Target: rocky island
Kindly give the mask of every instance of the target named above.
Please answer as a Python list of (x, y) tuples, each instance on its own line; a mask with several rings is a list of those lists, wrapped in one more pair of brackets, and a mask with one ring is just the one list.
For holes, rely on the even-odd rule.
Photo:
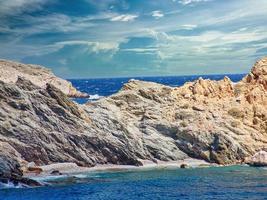
[[(103, 164), (131, 165), (140, 166), (148, 161), (156, 163), (163, 161), (177, 161), (192, 158), (204, 160), (207, 162), (225, 165), (242, 163), (251, 160), (257, 163), (256, 157), (251, 158), (255, 153), (267, 151), (267, 58), (263, 58), (256, 63), (249, 74), (238, 83), (234, 83), (228, 78), (218, 81), (199, 79), (193, 82), (189, 82), (180, 87), (171, 87), (155, 83), (135, 80), (130, 80), (118, 93), (102, 99), (82, 105), (73, 102), (68, 96), (75, 96), (72, 91), (77, 91), (61, 79), (57, 79), (69, 86), (63, 88), (58, 86), (57, 81), (41, 81), (38, 74), (48, 73), (44, 68), (35, 68), (32, 72), (32, 66), (6, 61), (0, 61), (0, 176), (0, 180), (16, 180), (28, 184), (36, 184), (27, 179), (23, 178), (23, 173), (30, 170), (29, 163), (39, 166), (57, 163), (74, 163), (79, 166), (90, 167)], [(21, 75), (20, 70), (28, 71), (27, 76)], [(15, 74), (6, 74), (14, 69)]]

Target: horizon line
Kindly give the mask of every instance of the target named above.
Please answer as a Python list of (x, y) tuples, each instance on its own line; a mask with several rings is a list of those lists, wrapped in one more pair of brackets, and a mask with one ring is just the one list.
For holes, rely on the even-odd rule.
[(211, 74), (201, 74), (183, 75), (156, 75), (138, 76), (123, 76), (105, 77), (97, 77), (79, 78), (64, 78), (63, 76), (63, 79), (70, 80), (80, 80), (97, 79), (123, 79), (146, 78), (157, 78), (161, 77), (165, 78), (170, 77), (188, 77), (193, 76), (193, 77), (210, 76), (225, 76), (242, 75), (247, 75), (247, 73), (224, 73), (220, 74), (214, 73), (215, 74), (209, 73)]

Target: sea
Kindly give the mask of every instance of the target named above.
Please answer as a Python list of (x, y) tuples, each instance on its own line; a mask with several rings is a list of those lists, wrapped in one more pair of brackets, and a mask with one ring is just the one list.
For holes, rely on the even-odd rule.
[(72, 83), (74, 87), (83, 92), (90, 94), (90, 97), (87, 99), (78, 99), (73, 99), (79, 103), (84, 103), (88, 101), (94, 101), (100, 98), (111, 95), (119, 91), (125, 83), (132, 79), (146, 81), (154, 82), (166, 85), (175, 87), (180, 86), (187, 82), (196, 80), (201, 77), (204, 79), (216, 80), (220, 80), (227, 76), (234, 82), (240, 81), (245, 75), (243, 74), (222, 74), (218, 75), (209, 75), (179, 76), (175, 76), (153, 77), (138, 77), (108, 78), (86, 79), (68, 79)]
[[(39, 180), (46, 182), (48, 186), (33, 188), (24, 188), (15, 186), (11, 183), (7, 185), (0, 185), (0, 200), (136, 200), (140, 199), (149, 200), (178, 200), (182, 199), (189, 200), (243, 200), (247, 199), (252, 200), (267, 200), (267, 168), (257, 168), (246, 166), (227, 166), (225, 167), (217, 167), (195, 168), (184, 169), (176, 168), (154, 168), (142, 170), (133, 170), (92, 172), (68, 176), (57, 176), (46, 178)], [(185, 83), (199, 78), (199, 76), (172, 76), (168, 77), (140, 77), (118, 78), (80, 79), (71, 79), (72, 84), (81, 91), (91, 94), (89, 99), (73, 99), (78, 103), (82, 104), (88, 101), (95, 101), (103, 97), (116, 93), (126, 83), (131, 79), (135, 79), (155, 82), (171, 86), (179, 86)], [(235, 75), (226, 75), (234, 82), (241, 80), (244, 76), (242, 73)], [(222, 79), (225, 75), (206, 75), (200, 77), (216, 80)]]
[(140, 200), (218, 200), (263, 200), (267, 199), (267, 168), (256, 168), (245, 166), (229, 166), (227, 167), (214, 167), (183, 169), (178, 168), (174, 169), (167, 168), (136, 171), (131, 170), (118, 172), (93, 172), (83, 175), (77, 175), (76, 182), (63, 180), (63, 178), (55, 177), (54, 182), (57, 180), (56, 184), (49, 186), (34, 188), (8, 188), (0, 190), (0, 199), (3, 200)]

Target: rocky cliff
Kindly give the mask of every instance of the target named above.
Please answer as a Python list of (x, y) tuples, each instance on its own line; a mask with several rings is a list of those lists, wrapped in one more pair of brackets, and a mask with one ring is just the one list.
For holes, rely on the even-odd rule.
[(88, 95), (77, 90), (73, 87), (71, 83), (65, 80), (55, 76), (50, 70), (41, 66), (35, 65), (24, 64), (5, 60), (0, 60), (0, 80), (7, 83), (14, 83), (17, 81), (18, 77), (23, 77), (29, 80), (35, 84), (36, 85), (43, 88), (45, 87), (46, 83), (48, 83), (52, 84), (64, 93), (70, 97), (88, 97)]
[(226, 77), (219, 81), (205, 80), (201, 79), (187, 83), (181, 87), (170, 87), (156, 83), (131, 80), (116, 94), (84, 105), (79, 105), (70, 100), (65, 94), (51, 84), (46, 84), (45, 88), (34, 84), (25, 78), (20, 78), (14, 83), (0, 82), (0, 176), (14, 174), (19, 175), (21, 167), (29, 162), (34, 162), (39, 165), (61, 162), (74, 162), (81, 166), (91, 166), (108, 163), (118, 164), (141, 165), (146, 159), (154, 162), (180, 160), (191, 157), (201, 159), (220, 164), (231, 164), (243, 162), (244, 159), (267, 147), (267, 57), (256, 63), (251, 72), (241, 81), (233, 84), (230, 79)]

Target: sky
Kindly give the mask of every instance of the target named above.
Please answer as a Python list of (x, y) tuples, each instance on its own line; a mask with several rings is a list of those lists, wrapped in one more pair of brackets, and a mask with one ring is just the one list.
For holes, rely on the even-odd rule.
[(267, 0), (0, 0), (0, 58), (41, 65), (51, 68), (56, 75), (66, 78), (122, 77), (146, 76), (190, 75), (247, 73), (257, 59), (267, 55)]

